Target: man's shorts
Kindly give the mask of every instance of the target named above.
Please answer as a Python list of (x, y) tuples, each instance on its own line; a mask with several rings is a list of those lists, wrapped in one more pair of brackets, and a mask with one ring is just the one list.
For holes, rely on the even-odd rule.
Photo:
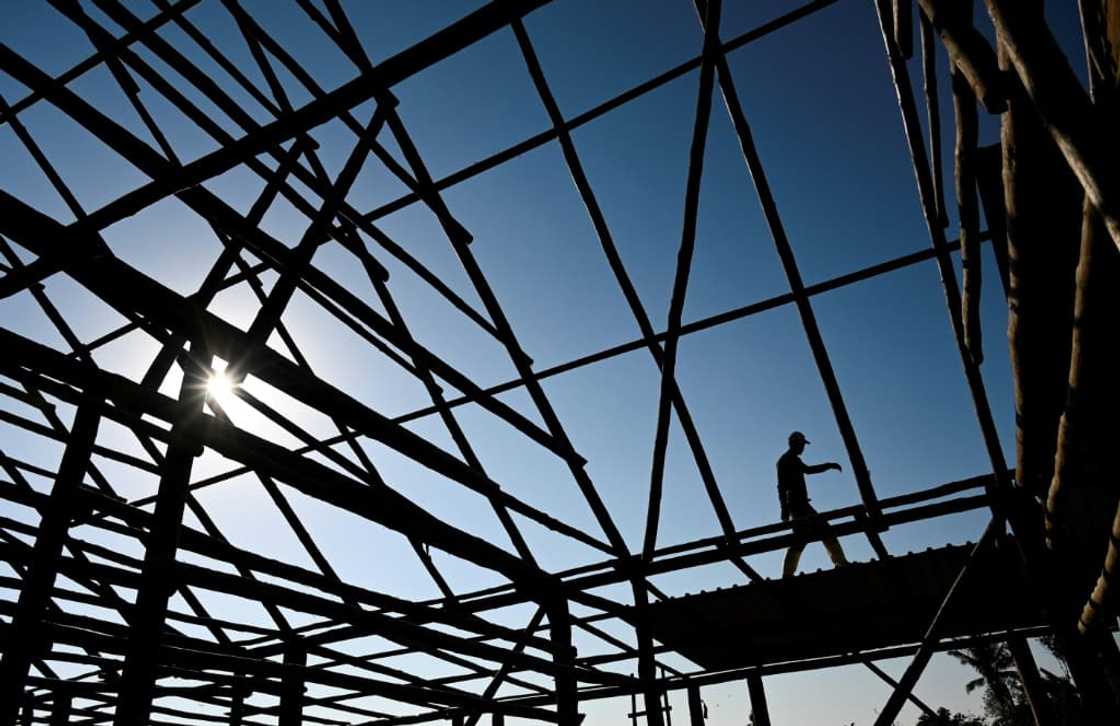
[(794, 534), (809, 538), (821, 539), (832, 535), (832, 529), (828, 523), (817, 518), (818, 513), (813, 507), (809, 506), (805, 508), (800, 508), (793, 513), (792, 520)]

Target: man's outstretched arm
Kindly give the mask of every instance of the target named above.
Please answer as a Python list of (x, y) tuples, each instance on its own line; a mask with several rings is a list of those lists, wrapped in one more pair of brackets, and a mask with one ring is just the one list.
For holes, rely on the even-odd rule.
[(842, 471), (842, 467), (839, 463), (833, 462), (828, 462), (816, 465), (803, 465), (803, 473), (808, 474), (813, 474), (822, 473), (826, 471), (833, 470)]

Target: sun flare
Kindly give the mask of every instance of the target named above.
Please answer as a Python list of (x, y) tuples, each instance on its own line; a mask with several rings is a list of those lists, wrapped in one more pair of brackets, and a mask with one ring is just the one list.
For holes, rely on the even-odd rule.
[(233, 380), (224, 372), (215, 372), (209, 378), (206, 384), (207, 394), (220, 402), (228, 401), (234, 396), (235, 384)]

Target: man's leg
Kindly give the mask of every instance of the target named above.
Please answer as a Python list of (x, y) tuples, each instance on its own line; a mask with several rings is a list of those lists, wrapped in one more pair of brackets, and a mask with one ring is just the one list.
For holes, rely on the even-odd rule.
[(800, 558), (805, 546), (803, 542), (791, 546), (787, 552), (784, 559), (783, 573), (783, 577), (789, 577), (796, 573)]
[(840, 566), (849, 564), (841, 546), (837, 539), (834, 535), (829, 534), (827, 537), (822, 538), (822, 542), (829, 554), (834, 565)]

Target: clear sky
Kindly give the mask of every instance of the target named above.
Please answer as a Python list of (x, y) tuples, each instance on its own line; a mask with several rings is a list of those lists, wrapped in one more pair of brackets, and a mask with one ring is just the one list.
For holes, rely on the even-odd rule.
[[(803, 277), (808, 285), (929, 246), (873, 6), (869, 0), (843, 1), (727, 57)], [(812, 302), (877, 491), (885, 497), (990, 471), (954, 344), (936, 266), (927, 262), (814, 298)], [(635, 338), (639, 331), (612, 275), (555, 141), (445, 191), (446, 205), (475, 238), (471, 248), (536, 368), (545, 368)], [(818, 510), (858, 503), (856, 485), (795, 309), (788, 305), (685, 337), (680, 342), (678, 377), (738, 529), (777, 519), (774, 464), (793, 428), (809, 434), (807, 461), (838, 460), (846, 470), (812, 479), (809, 492)], [(685, 183), (699, 73), (695, 70), (574, 131), (574, 141), (619, 250), (655, 328), (665, 327), (681, 231)], [(525, 24), (564, 117), (569, 118), (700, 53), (703, 38), (690, 0), (558, 0), (527, 16)], [(510, 31), (505, 29), (393, 88), (404, 123), (437, 180), (550, 127)], [(641, 546), (658, 398), (659, 375), (647, 350), (638, 350), (546, 380), (543, 386), (631, 550)], [(708, 136), (695, 255), (683, 318), (688, 322), (783, 293), (788, 287), (724, 107), (717, 95)], [(317, 374), (383, 414), (403, 415), (430, 402), (422, 386), (299, 292), (282, 318)], [(473, 404), (456, 411), (489, 476), (518, 498), (602, 537), (563, 462)], [(439, 594), (402, 537), (285, 489), (342, 577), (418, 600)], [(220, 252), (220, 244), (200, 218), (173, 198), (104, 230), (113, 253), (179, 293), (193, 293)], [(483, 386), (516, 376), (501, 346), (368, 239), (372, 252), (390, 271), (389, 286), (416, 339)], [(20, 116), (88, 213), (146, 181), (146, 177), (46, 102)], [(774, 723), (868, 723), (889, 691), (867, 670), (854, 667), (767, 680)], [(198, 494), (230, 541), (275, 557), (314, 567), (256, 480), (243, 475)], [(364, 443), (387, 482), (430, 511), (501, 546), (511, 548), (487, 502), (376, 444)], [(376, 64), (479, 6), (479, 1), (392, 2), (345, 2), (365, 49)], [(55, 76), (94, 51), (83, 32), (44, 2), (5, 0), (0, 41)], [(671, 427), (659, 545), (716, 535), (719, 528), (680, 428)], [(243, 5), (329, 91), (358, 72), (293, 3), (254, 0)], [(984, 374), (1007, 457), (1015, 454), (1004, 302), (988, 247), (984, 247)], [(430, 211), (414, 204), (377, 221), (381, 228), (479, 311), (483, 306)], [(0, 127), (0, 188), (64, 222), (74, 218), (7, 125)], [(54, 276), (45, 289), (84, 342), (120, 326), (122, 317), (67, 278)], [(987, 519), (983, 511), (890, 530), (883, 539), (893, 553), (977, 539)], [(206, 0), (186, 14), (255, 84), (266, 87), (230, 15), (217, 0)], [(69, 86), (154, 148), (154, 142), (103, 65)], [(141, 81), (141, 96), (185, 163), (219, 146)], [(979, 702), (963, 692), (967, 672), (938, 655), (915, 691), (932, 705), (979, 711)], [(27, 293), (0, 301), (0, 325), (65, 351), (66, 345)], [(543, 567), (554, 570), (601, 559), (592, 549), (519, 520)], [(726, 0), (722, 31), (725, 41), (800, 5), (790, 0)], [(272, 118), (178, 29), (166, 26), (159, 34), (206, 71), (261, 124)], [(99, 366), (141, 376), (157, 349), (151, 339), (136, 332), (94, 353)], [(400, 196), (405, 188), (375, 160), (369, 160), (348, 200), (359, 210), (374, 209)], [(316, 253), (314, 264), (378, 310), (375, 293), (352, 256), (330, 244)], [(656, 583), (671, 595), (738, 582), (742, 575), (721, 566), (661, 576)], [(205, 185), (241, 212), (246, 212), (263, 187), (257, 176), (238, 168)], [(8, 453), (53, 469), (62, 449), (4, 424), (0, 444)], [(745, 686), (731, 683), (706, 691), (712, 725), (731, 726), (745, 721)], [(337, 120), (313, 130), (327, 174), (336, 175), (355, 143)], [(210, 309), (246, 329), (258, 310), (251, 290), (244, 284), (219, 294)], [(287, 203), (277, 202), (264, 218), (263, 229), (290, 246), (300, 239), (308, 221)], [(156, 478), (101, 458), (97, 463), (122, 495), (134, 499), (154, 492)], [(333, 434), (330, 423), (251, 378), (246, 385), (319, 436)], [(433, 554), (453, 586), (465, 590), (500, 582), (497, 576), (439, 552)], [(1081, 74), (1073, 3), (1051, 3), (1054, 27)], [(145, 49), (138, 54), (166, 73), (230, 135), (245, 132)], [(284, 444), (296, 442), (231, 399), (233, 420)], [(263, 610), (243, 601), (203, 598), (234, 619), (267, 623)], [(455, 446), (438, 418), (429, 416), (407, 426), (452, 452)], [(588, 705), (589, 725), (619, 723), (629, 701)], [(101, 440), (142, 454), (131, 434), (105, 423)], [(527, 395), (519, 390), (499, 397), (533, 421), (541, 421)], [(229, 469), (230, 463), (210, 453), (195, 466), (195, 480)], [(12, 104), (28, 90), (0, 71), (0, 93)], [(768, 577), (780, 574), (780, 552), (750, 561)], [(802, 560), (803, 571), (828, 565), (823, 550), (814, 544)], [(297, 107), (312, 98), (293, 77), (281, 78)], [(843, 542), (854, 560), (871, 555), (865, 540), (852, 536)], [(981, 144), (998, 141), (998, 123), (983, 117)], [(89, 3), (88, 14), (116, 34), (121, 29)], [(126, 2), (140, 18), (154, 14), (154, 4)], [(951, 122), (946, 117), (946, 169), (951, 169)], [(34, 419), (38, 414), (4, 398), (2, 405)], [(918, 712), (908, 705), (899, 723), (912, 724)], [(354, 114), (364, 124), (372, 107), (364, 103)], [(684, 719), (684, 699), (674, 697), (675, 717)], [(576, 643), (592, 651), (602, 646), (583, 636)], [(507, 614), (512, 624), (529, 616), (523, 609)], [(951, 98), (942, 87), (942, 110), (951, 113)], [(379, 139), (401, 159), (388, 133)], [(174, 372), (163, 390), (178, 389)], [(604, 593), (626, 599), (624, 587)]]

